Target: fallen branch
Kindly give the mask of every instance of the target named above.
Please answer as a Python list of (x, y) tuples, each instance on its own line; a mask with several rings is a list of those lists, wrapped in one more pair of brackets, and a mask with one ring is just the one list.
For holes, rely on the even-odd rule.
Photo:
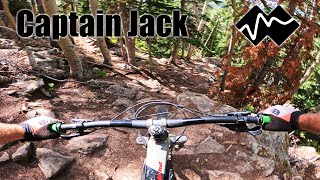
[(39, 72), (35, 71), (31, 71), (29, 72), (34, 73), (40, 76), (54, 81), (63, 83), (66, 82), (74, 82), (87, 85), (94, 87), (98, 87), (100, 86), (90, 84), (90, 83), (82, 81), (79, 81), (71, 79), (62, 79), (62, 80), (54, 78)]
[[(113, 72), (115, 73), (123, 76), (126, 77), (126, 74), (132, 73), (131, 71), (127, 71), (123, 69), (118, 68), (105, 64), (103, 64), (99, 63), (86, 60), (83, 61), (89, 64), (92, 64), (98, 66), (105, 67), (109, 69)], [(118, 72), (121, 71), (125, 72), (126, 73)]]

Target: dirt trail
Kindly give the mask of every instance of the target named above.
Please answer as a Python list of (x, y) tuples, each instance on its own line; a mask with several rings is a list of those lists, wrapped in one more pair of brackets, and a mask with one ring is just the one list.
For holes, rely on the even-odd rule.
[[(46, 83), (55, 82), (54, 90), (50, 91), (53, 97), (48, 97), (39, 92), (26, 96), (11, 94), (7, 91), (8, 84), (1, 85), (0, 98), (0, 122), (13, 123), (19, 123), (25, 121), (27, 113), (35, 109), (43, 108), (52, 110), (58, 118), (68, 122), (74, 118), (110, 119), (126, 107), (114, 105), (117, 100), (123, 98), (121, 94), (112, 93), (105, 87), (94, 87), (74, 82), (59, 83), (45, 79)], [(146, 151), (142, 146), (135, 143), (137, 135), (136, 131), (132, 129), (109, 128), (100, 130), (96, 132), (108, 137), (106, 145), (95, 150), (92, 154), (86, 155), (71, 152), (65, 147), (69, 142), (61, 139), (43, 141), (34, 143), (37, 148), (44, 147), (75, 158), (75, 162), (54, 179), (58, 179), (139, 179), (142, 165)], [(109, 71), (107, 76), (99, 79), (100, 81), (107, 82), (128, 90), (137, 87), (138, 90), (130, 101), (135, 102), (147, 97), (155, 99), (164, 99), (174, 102), (177, 94), (187, 91), (206, 94), (212, 81), (212, 75), (217, 67), (200, 62), (186, 64), (182, 60), (179, 67), (171, 65), (156, 65), (149, 77), (135, 71), (121, 76)], [(224, 145), (227, 151), (222, 154), (186, 154), (182, 153), (174, 156), (174, 168), (179, 178), (184, 179), (214, 179), (213, 170), (219, 170), (235, 172), (234, 164), (242, 164), (246, 160), (234, 158), (241, 152), (247, 152), (250, 148), (246, 143), (247, 134), (234, 134), (211, 125), (187, 127), (186, 135), (190, 138), (186, 145), (190, 147), (194, 144), (198, 144), (209, 136), (213, 137), (217, 142)], [(27, 163), (18, 163), (10, 161), (0, 166), (0, 179), (46, 179), (37, 165), (37, 158)], [(19, 68), (4, 64), (5, 66), (9, 66), (9, 70), (15, 72), (10, 75), (24, 74), (20, 69), (30, 69), (25, 52), (11, 54), (14, 50), (0, 49), (1, 63), (12, 62), (19, 64)], [(93, 50), (87, 50), (92, 47), (85, 41), (77, 41), (80, 53), (101, 60), (101, 56)], [(261, 171), (255, 169), (241, 174), (243, 179), (258, 179), (262, 176)], [(120, 57), (113, 56), (114, 67), (123, 68), (125, 63), (121, 61)], [(18, 143), (5, 151), (11, 155), (23, 143)], [(142, 69), (148, 70), (148, 66), (140, 61)], [(182, 132), (180, 128), (171, 132)]]

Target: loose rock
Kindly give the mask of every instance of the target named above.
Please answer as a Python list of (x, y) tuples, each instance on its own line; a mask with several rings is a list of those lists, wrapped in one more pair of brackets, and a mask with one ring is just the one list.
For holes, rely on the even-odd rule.
[(28, 93), (32, 93), (38, 90), (44, 86), (45, 84), (43, 80), (44, 79), (38, 78), (37, 79), (26, 82), (27, 84), (25, 92)]
[(318, 155), (315, 148), (314, 147), (306, 146), (298, 146), (300, 147), (295, 148), (297, 147), (289, 147), (289, 150), (288, 151), (291, 158), (299, 159), (303, 159), (308, 160), (306, 159), (311, 159), (318, 156)]
[(255, 162), (255, 168), (259, 170), (263, 170), (263, 175), (266, 177), (270, 175), (271, 175), (275, 168), (275, 164), (274, 160), (273, 160), (269, 158), (263, 158), (259, 156), (255, 156), (251, 157), (251, 160)]
[(292, 180), (302, 180), (304, 179), (300, 176), (296, 176), (292, 177)]
[(134, 102), (129, 99), (125, 98), (120, 98), (116, 100), (112, 105), (113, 106), (121, 107), (123, 108), (127, 108), (135, 104), (134, 103)]
[(24, 93), (28, 93), (31, 94), (42, 88), (45, 84), (43, 80), (43, 79), (33, 76), (29, 76), (24, 80), (20, 81), (10, 84), (12, 85), (8, 88), (11, 90), (14, 90), (19, 91)]
[(43, 148), (37, 148), (36, 153), (39, 160), (39, 164), (38, 165), (46, 177), (47, 178), (51, 178), (55, 176), (64, 170), (74, 159), (73, 157), (65, 156), (64, 156), (59, 153), (53, 151), (49, 149)]
[(25, 115), (27, 119), (33, 118), (39, 116), (44, 116), (54, 118), (56, 118), (55, 113), (49, 109), (39, 108), (34, 110), (33, 110), (26, 113), (26, 115)]
[(251, 163), (246, 162), (248, 163), (241, 164), (235, 167), (237, 171), (239, 171), (241, 174), (249, 172), (254, 170), (254, 167), (249, 164)]
[(107, 88), (107, 91), (111, 93), (115, 96), (124, 97), (130, 99), (134, 99), (136, 94), (137, 94), (138, 90), (139, 89), (133, 88), (126, 88), (122, 86), (118, 85), (112, 85)]
[(84, 136), (72, 138), (68, 143), (66, 147), (66, 149), (68, 149), (71, 151), (75, 151), (84, 154), (89, 154), (93, 152), (96, 149), (103, 146), (105, 142), (106, 142), (108, 137), (106, 135), (100, 134), (96, 133), (98, 134), (92, 134)]
[(26, 143), (17, 149), (15, 153), (12, 154), (12, 157), (13, 161), (23, 162), (27, 162), (31, 156), (32, 154), (33, 144), (30, 142), (28, 142)]
[(150, 88), (151, 90), (151, 92), (157, 92), (161, 91), (162, 88), (161, 85), (158, 80), (149, 79), (147, 80), (139, 80), (140, 83)]
[(4, 163), (10, 160), (10, 157), (8, 153), (6, 152), (4, 152), (0, 158), (0, 164)]

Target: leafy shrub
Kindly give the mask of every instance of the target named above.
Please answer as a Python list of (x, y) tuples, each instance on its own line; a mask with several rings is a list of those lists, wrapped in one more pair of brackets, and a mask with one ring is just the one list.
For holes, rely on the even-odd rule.
[(320, 105), (320, 67), (318, 67), (314, 73), (313, 73), (308, 81), (302, 85), (296, 94), (294, 95), (293, 100), (292, 102), (301, 110), (305, 112), (309, 112), (313, 110), (318, 106)]
[(97, 77), (105, 77), (107, 75), (107, 71), (102, 69), (96, 68), (95, 69), (94, 67), (93, 72), (96, 78)]
[(31, 6), (28, 0), (8, 0), (8, 5), (11, 12), (11, 13), (15, 16), (18, 11), (22, 9), (31, 9)]

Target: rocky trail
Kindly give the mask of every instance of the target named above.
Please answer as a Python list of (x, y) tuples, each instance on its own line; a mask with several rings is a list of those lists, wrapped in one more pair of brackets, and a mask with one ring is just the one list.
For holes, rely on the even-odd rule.
[[(134, 70), (122, 61), (117, 48), (110, 49), (114, 63), (114, 70), (90, 63), (86, 71), (87, 80), (81, 82), (70, 79), (66, 79), (68, 66), (59, 50), (43, 46), (30, 44), (28, 49), (21, 49), (14, 41), (0, 38), (0, 122), (11, 123), (20, 123), (29, 118), (42, 115), (58, 118), (68, 123), (75, 118), (110, 119), (120, 112), (136, 103), (149, 99), (160, 99), (181, 104), (208, 113), (226, 113), (237, 110), (232, 107), (211, 99), (207, 95), (209, 87), (216, 81), (212, 75), (219, 67), (216, 61), (205, 59), (191, 63), (180, 61), (179, 67), (165, 64), (166, 59), (154, 59), (157, 64), (152, 71), (148, 71), (148, 65), (143, 59), (142, 53), (139, 61), (141, 71)], [(255, 137), (247, 133), (237, 133), (216, 125), (200, 125), (187, 127), (185, 134), (188, 138), (186, 145), (179, 151), (173, 153), (173, 165), (178, 179), (188, 179), (192, 180), (203, 179), (217, 180), (264, 179), (274, 180), (281, 179), (320, 179), (320, 163), (319, 156), (314, 149), (307, 147), (289, 147), (288, 137), (287, 133), (273, 132), (267, 132)], [(0, 146), (0, 179), (106, 179), (125, 180), (140, 179), (141, 169), (146, 152), (143, 146), (136, 144), (137, 131), (133, 129), (107, 128), (100, 129), (89, 135), (74, 138), (70, 140), (57, 139), (38, 142), (16, 142)], [(87, 43), (94, 44), (94, 40), (89, 39), (76, 41), (81, 48), (77, 49), (82, 58), (86, 60), (101, 58), (95, 49), (87, 50)], [(177, 128), (169, 132), (178, 133), (183, 129)], [(130, 112), (123, 117), (130, 116)]]

